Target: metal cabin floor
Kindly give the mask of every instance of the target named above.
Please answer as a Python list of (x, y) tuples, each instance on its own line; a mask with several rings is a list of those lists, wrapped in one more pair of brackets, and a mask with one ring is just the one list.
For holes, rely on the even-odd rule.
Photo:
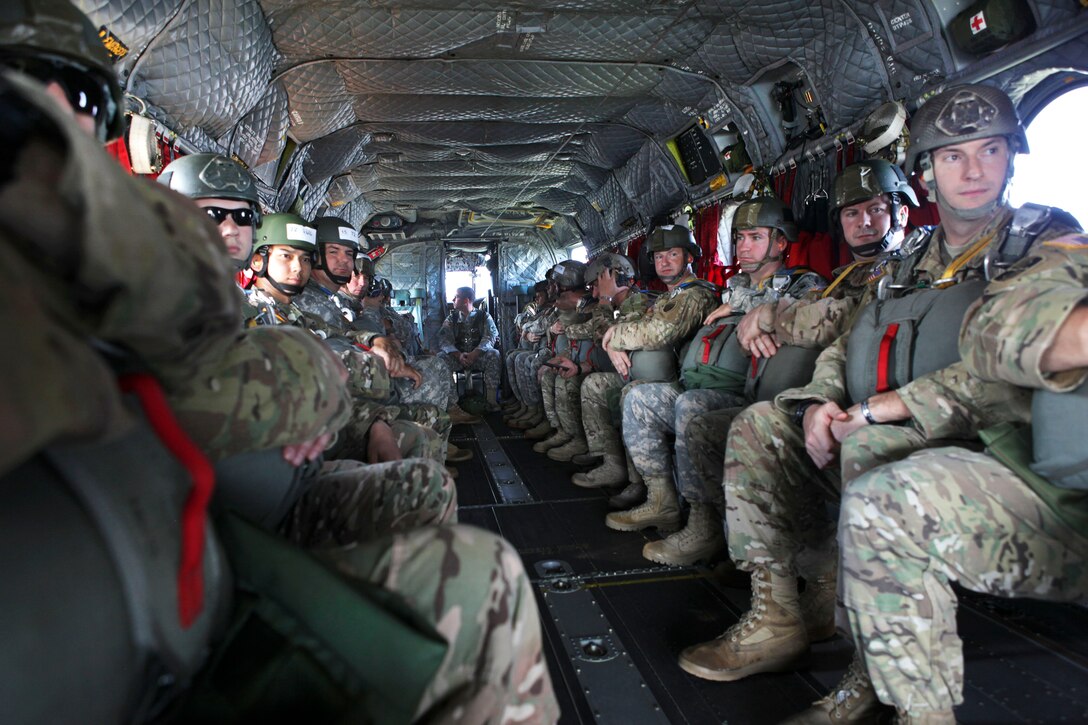
[[(474, 460), (458, 464), (459, 520), (499, 533), (518, 549), (534, 586), (542, 618), (547, 659), (562, 712), (561, 723), (687, 723), (774, 724), (824, 695), (840, 679), (850, 660), (850, 646), (840, 638), (815, 645), (806, 671), (753, 676), (737, 683), (714, 683), (685, 674), (676, 664), (676, 655), (686, 646), (715, 637), (736, 621), (748, 605), (747, 577), (734, 571), (723, 575), (704, 567), (666, 567), (643, 560), (640, 548), (657, 534), (616, 532), (604, 527), (608, 490), (579, 489), (568, 480), (578, 467), (549, 460), (493, 413), (482, 424), (454, 427), (451, 439), (475, 452)], [(955, 711), (959, 723), (1088, 723), (1088, 611), (1077, 607), (960, 593), (959, 625), (966, 658), (965, 703)]]

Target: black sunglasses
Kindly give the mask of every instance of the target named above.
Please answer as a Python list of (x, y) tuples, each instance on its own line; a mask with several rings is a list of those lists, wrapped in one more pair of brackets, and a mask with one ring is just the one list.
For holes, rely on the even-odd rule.
[(105, 139), (105, 133), (116, 111), (109, 85), (95, 73), (70, 61), (48, 58), (9, 57), (2, 58), (1, 63), (33, 77), (46, 84), (55, 81), (63, 91), (69, 103), (77, 113), (90, 115), (95, 120), (96, 131), (101, 138)]
[(249, 208), (229, 209), (218, 207), (211, 206), (207, 207), (203, 207), (204, 211), (214, 220), (217, 225), (221, 224), (229, 215), (237, 226), (242, 227), (252, 226), (254, 223), (254, 214), (253, 210)]

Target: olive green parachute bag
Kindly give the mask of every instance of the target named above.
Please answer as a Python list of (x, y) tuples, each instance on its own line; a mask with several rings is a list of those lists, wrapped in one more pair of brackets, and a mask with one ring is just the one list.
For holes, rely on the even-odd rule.
[(411, 721), (425, 690), (445, 656), (447, 644), (440, 635), (394, 595), (370, 583), (341, 576), (325, 561), (230, 514), (217, 520), (217, 528), (238, 582), (234, 608), (226, 636), (218, 643), (182, 709), (180, 721), (208, 723), (244, 722), (403, 723)]

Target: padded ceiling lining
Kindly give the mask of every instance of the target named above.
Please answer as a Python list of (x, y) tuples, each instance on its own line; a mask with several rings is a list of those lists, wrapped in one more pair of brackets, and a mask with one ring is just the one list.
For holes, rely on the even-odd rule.
[[(641, 223), (705, 192), (706, 186), (688, 187), (662, 145), (697, 116), (738, 123), (756, 163), (769, 164), (784, 151), (758, 82), (767, 70), (792, 63), (810, 79), (832, 129), (846, 128), (889, 97), (913, 99), (957, 71), (940, 29), (941, 19), (929, 0), (562, 0), (537, 8), (484, 0), (76, 0), (96, 24), (105, 25), (131, 49), (117, 67), (128, 90), (147, 102), (148, 112), (195, 148), (233, 153), (247, 163), (265, 184), (268, 206), (284, 210), (299, 202), (306, 213), (331, 211), (354, 220), (407, 203), (425, 217), (454, 225), (461, 209), (494, 214), (515, 203), (543, 207), (564, 216), (548, 233), (562, 245), (581, 235), (592, 248), (629, 232), (621, 223), (634, 218)], [(1063, 0), (1030, 0), (1046, 32), (1078, 13), (1074, 3)], [(300, 145), (282, 178), (275, 178), (290, 135)]]

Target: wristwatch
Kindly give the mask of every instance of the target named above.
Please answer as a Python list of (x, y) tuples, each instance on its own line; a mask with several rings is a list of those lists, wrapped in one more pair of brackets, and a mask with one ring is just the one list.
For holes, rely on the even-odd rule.
[(812, 406), (821, 404), (822, 401), (814, 399), (801, 401), (796, 407), (792, 417), (792, 421), (796, 426), (800, 427), (803, 425), (805, 412)]

